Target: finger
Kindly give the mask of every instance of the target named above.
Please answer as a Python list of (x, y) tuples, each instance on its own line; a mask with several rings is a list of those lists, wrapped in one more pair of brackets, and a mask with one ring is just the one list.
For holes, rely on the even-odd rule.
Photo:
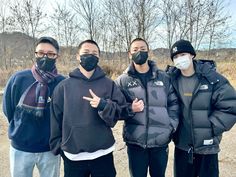
[(91, 95), (93, 98), (98, 96), (90, 89), (89, 90), (89, 91)]
[(138, 101), (138, 99), (136, 97), (135, 100), (132, 101), (135, 103), (139, 102)]
[(83, 99), (88, 101), (92, 101), (94, 99), (92, 98), (83, 96)]
[(138, 103), (143, 104), (143, 100), (139, 100)]

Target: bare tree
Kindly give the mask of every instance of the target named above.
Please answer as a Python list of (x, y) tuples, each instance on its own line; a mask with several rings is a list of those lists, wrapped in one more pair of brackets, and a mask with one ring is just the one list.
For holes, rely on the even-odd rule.
[(76, 12), (79, 16), (81, 20), (81, 25), (82, 23), (84, 25), (80, 27), (87, 33), (89, 38), (94, 40), (98, 40), (99, 38), (99, 32), (97, 22), (99, 21), (100, 15), (100, 10), (98, 2), (93, 0), (72, 0), (71, 5), (71, 6)]
[(40, 31), (40, 28), (42, 24), (40, 23), (43, 18), (44, 18), (46, 14), (43, 13), (43, 1), (41, 0), (36, 1), (30, 0), (14, 0), (10, 6), (12, 16), (14, 20), (14, 23), (16, 27), (16, 29), (20, 29), (21, 31), (22, 32), (35, 38), (37, 33)]
[[(223, 35), (226, 31), (227, 25), (223, 25), (229, 18), (229, 16), (224, 16), (222, 12), (225, 11), (225, 6), (222, 2), (224, 1), (222, 0), (186, 0), (175, 2), (175, 4), (173, 0), (163, 0), (164, 8), (162, 8), (164, 13), (167, 32), (167, 39), (169, 49), (174, 40), (177, 40), (183, 38), (190, 40), (193, 44), (196, 49), (197, 49), (206, 41), (210, 43), (208, 50), (210, 50), (212, 42), (220, 39), (219, 34)], [(215, 37), (218, 36), (218, 39)]]
[(210, 18), (209, 25), (209, 43), (208, 50), (209, 52), (215, 42), (221, 39), (225, 39), (226, 30), (228, 26), (227, 23), (229, 16), (228, 16), (224, 13), (225, 11), (224, 5), (224, 1), (220, 0), (213, 0), (215, 1), (211, 1), (211, 3), (209, 6), (209, 20)]
[(66, 1), (64, 4), (61, 4), (57, 3), (55, 9), (54, 7), (54, 12), (51, 16), (51, 27), (52, 31), (60, 42), (62, 44), (65, 46), (66, 51), (64, 51), (64, 57), (62, 57), (65, 64), (66, 61), (65, 60), (72, 57), (73, 47), (77, 45), (79, 40), (79, 36), (80, 28), (78, 24), (78, 22), (75, 15), (71, 10), (72, 9), (68, 9), (66, 5)]
[(132, 12), (131, 12), (134, 16), (135, 20), (134, 23), (137, 24), (137, 30), (136, 28), (137, 35), (135, 36), (140, 37), (148, 41), (152, 38), (151, 37), (155, 35), (154, 33), (155, 29), (159, 26), (162, 21), (162, 16), (160, 11), (159, 6), (158, 0), (133, 0)]
[(74, 13), (70, 10), (72, 9), (67, 9), (67, 7), (65, 4), (61, 5), (58, 2), (54, 11), (54, 12), (51, 16), (51, 21), (53, 25), (51, 25), (52, 30), (57, 37), (57, 39), (61, 41), (66, 47), (76, 45), (78, 42), (78, 37), (80, 28), (77, 20)]
[[(133, 5), (131, 1), (129, 0), (122, 0), (118, 1), (114, 0), (106, 0), (105, 2), (104, 0), (104, 5), (106, 13), (109, 17), (109, 21), (108, 28), (110, 28), (111, 34), (114, 37), (113, 41), (114, 45), (112, 45), (116, 48), (118, 47), (119, 50), (124, 51), (128, 51), (130, 43), (132, 39), (135, 35), (134, 30), (135, 29), (134, 24), (134, 20), (135, 20), (131, 10), (132, 5)], [(120, 39), (122, 41), (117, 41)]]
[[(2, 33), (4, 33), (6, 29), (7, 20), (6, 9), (6, 2), (4, 1), (0, 8), (0, 29)], [(2, 37), (1, 39), (0, 44), (2, 46), (0, 52), (0, 53), (2, 57), (0, 57), (0, 66), (5, 66), (6, 69), (7, 67), (6, 53), (6, 49), (5, 40), (4, 41)]]
[(174, 38), (177, 30), (177, 19), (179, 18), (181, 11), (179, 11), (179, 10), (183, 9), (178, 6), (182, 6), (179, 3), (174, 0), (162, 0), (161, 4), (160, 5), (160, 9), (162, 12), (164, 17), (162, 22), (164, 26), (165, 27), (163, 27), (166, 32), (166, 36), (161, 36), (163, 40), (167, 42), (167, 44), (166, 42), (168, 48), (171, 48), (171, 46), (174, 40), (177, 40)]

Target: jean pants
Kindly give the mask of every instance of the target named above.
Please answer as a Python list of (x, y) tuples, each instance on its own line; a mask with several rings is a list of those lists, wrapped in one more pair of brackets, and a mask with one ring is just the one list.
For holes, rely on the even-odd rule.
[(34, 153), (26, 152), (18, 150), (10, 146), (10, 168), (11, 176), (14, 177), (32, 177), (33, 175), (33, 171), (35, 166), (37, 167), (40, 175), (40, 177), (59, 177), (60, 175), (60, 155), (57, 156), (53, 155), (49, 150), (48, 152)]

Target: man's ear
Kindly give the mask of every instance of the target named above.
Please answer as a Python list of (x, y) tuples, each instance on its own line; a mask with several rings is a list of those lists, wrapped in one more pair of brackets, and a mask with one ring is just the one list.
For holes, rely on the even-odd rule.
[(56, 61), (60, 60), (61, 58), (61, 57), (58, 53), (57, 56)]
[(190, 58), (193, 60), (194, 59), (194, 55), (190, 54)]
[(76, 59), (80, 62), (81, 62), (80, 57), (80, 55), (78, 54), (76, 54)]
[(132, 55), (129, 50), (128, 55), (129, 59), (132, 59)]

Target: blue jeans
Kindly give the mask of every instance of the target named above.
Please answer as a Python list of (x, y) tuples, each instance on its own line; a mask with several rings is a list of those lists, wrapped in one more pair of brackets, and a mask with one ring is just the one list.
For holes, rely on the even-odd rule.
[(50, 151), (46, 152), (38, 153), (33, 153), (21, 151), (16, 149), (11, 146), (10, 147), (10, 168), (11, 176), (14, 177), (32, 177), (33, 175), (33, 170), (36, 164), (40, 175), (40, 177), (59, 177), (60, 175), (60, 155), (56, 156), (51, 153)]

